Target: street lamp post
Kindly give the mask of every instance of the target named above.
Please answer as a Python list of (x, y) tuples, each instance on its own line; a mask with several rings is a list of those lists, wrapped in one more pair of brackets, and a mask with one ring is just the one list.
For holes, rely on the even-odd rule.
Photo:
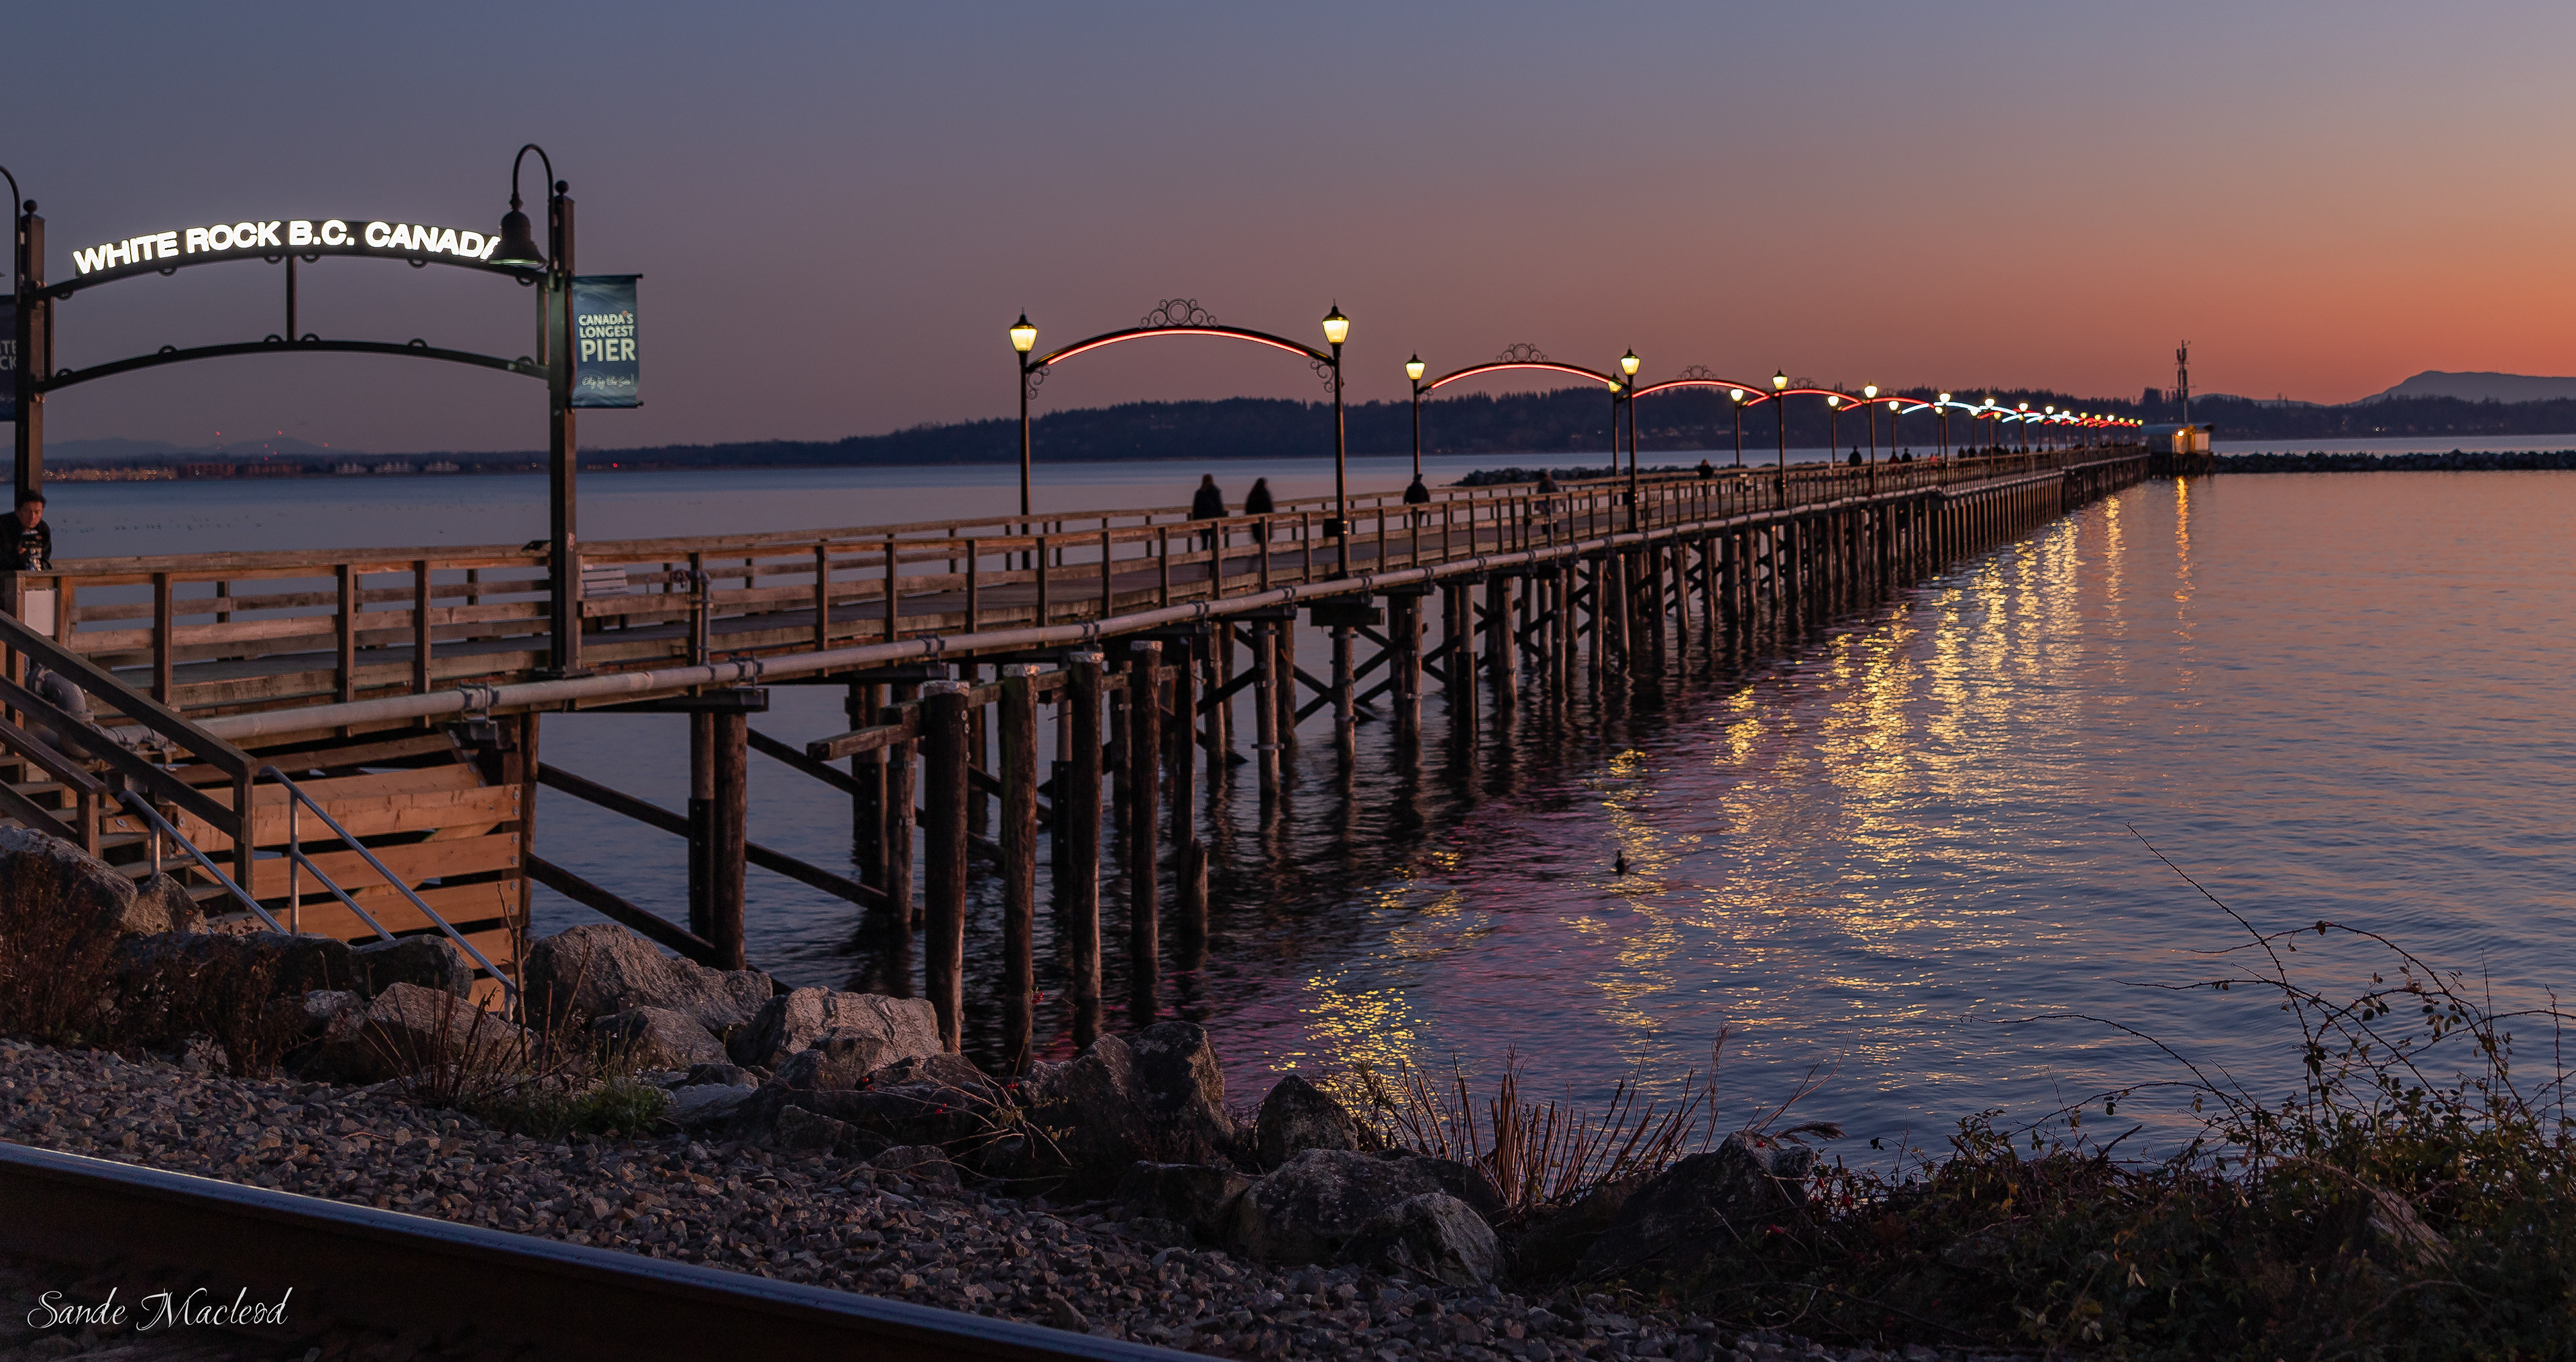
[(2025, 401), (2017, 404), (2018, 413), (2017, 424), (2021, 452), (2028, 453), (2030, 448), (2029, 433), (2029, 425), (2027, 415), (2029, 404)]
[(1869, 434), (1869, 442), (1868, 467), (1874, 469), (1877, 449), (1875, 409), (1874, 401), (1878, 389), (1876, 384), (1866, 384), (1863, 389), (1865, 415), (1867, 419)]
[[(1008, 331), (1020, 377), (1019, 388), (1020, 417), (1019, 428), (1019, 511), (1024, 521), (1032, 514), (1032, 454), (1029, 410), (1032, 369), (1029, 358), (1038, 334), (1024, 312)], [(1020, 528), (1026, 533), (1025, 523)]]
[[(1640, 529), (1639, 477), (1634, 396), (1634, 380), (1641, 362), (1631, 349), (1622, 356), (1618, 364), (1628, 383), (1618, 391), (1627, 408), (1629, 471), (1627, 497), (1629, 531), (1633, 533)], [(1614, 465), (1617, 453), (1616, 443), (1618, 431), (1614, 406), (1613, 443)]]
[(1784, 370), (1778, 370), (1773, 379), (1776, 424), (1778, 428), (1778, 463), (1776, 484), (1778, 505), (1785, 507), (1788, 500), (1788, 470), (1786, 458), (1785, 419), (1785, 399), (1783, 395), (1789, 383)]
[(1730, 388), (1730, 399), (1734, 418), (1735, 452), (1734, 466), (1740, 469), (1743, 465), (1743, 437), (1741, 412), (1746, 396), (1745, 390), (1738, 388)]
[(1349, 525), (1346, 470), (1346, 428), (1344, 416), (1344, 389), (1341, 357), (1349, 322), (1335, 303), (1321, 322), (1331, 355), (1336, 501), (1336, 515), (1326, 530), (1337, 541), (1337, 574), (1346, 577), (1349, 572)]
[(1412, 387), (1412, 468), (1414, 478), (1418, 481), (1422, 477), (1421, 456), (1421, 407), (1423, 390), (1421, 382), (1427, 368), (1416, 353), (1406, 362), (1405, 370)]
[(1838, 423), (1840, 398), (1839, 394), (1828, 394), (1826, 399), (1829, 410), (1829, 464), (1839, 464), (1839, 430)]
[[(514, 158), (509, 211), (502, 218), (500, 240), (490, 257), (496, 263), (545, 268), (542, 342), (549, 383), (549, 476), (551, 575), (550, 621), (552, 630), (549, 671), (556, 676), (580, 675), (580, 565), (577, 531), (577, 435), (572, 397), (576, 371), (572, 345), (576, 333), (571, 311), (574, 262), (574, 207), (565, 181), (554, 178), (549, 155), (534, 143), (523, 146)], [(540, 254), (517, 187), (526, 154), (537, 153), (548, 184), (548, 243)]]
[(24, 199), (13, 174), (0, 167), (0, 176), (8, 179), (13, 230), (12, 285), (15, 357), (12, 377), (15, 420), (14, 484), (17, 499), (39, 494), (42, 486), (43, 398), (35, 389), (39, 372), (50, 372), (49, 327), (50, 305), (38, 303), (32, 295), (43, 270), (43, 219), (37, 216), (35, 201)]
[(1938, 393), (1938, 403), (1936, 407), (1937, 457), (1946, 462), (1948, 456), (1947, 423), (1949, 409), (1952, 399), (1952, 394), (1946, 391)]

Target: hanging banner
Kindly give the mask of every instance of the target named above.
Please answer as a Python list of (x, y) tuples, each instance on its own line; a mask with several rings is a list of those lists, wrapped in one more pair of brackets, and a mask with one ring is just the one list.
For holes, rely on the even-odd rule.
[(574, 358), (571, 406), (578, 408), (631, 408), (640, 406), (637, 298), (637, 275), (576, 276), (573, 281)]
[(17, 416), (16, 407), (17, 344), (14, 300), (0, 300), (0, 421), (14, 422)]

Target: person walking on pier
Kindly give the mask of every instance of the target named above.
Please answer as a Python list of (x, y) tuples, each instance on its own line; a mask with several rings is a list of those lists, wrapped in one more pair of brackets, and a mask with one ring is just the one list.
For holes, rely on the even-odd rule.
[[(1427, 505), (1432, 499), (1421, 474), (1417, 472), (1403, 494), (1403, 503), (1409, 508), (1419, 508)], [(1423, 522), (1427, 513), (1419, 509), (1409, 510), (1410, 521), (1417, 526)]]
[(16, 569), (22, 571), (44, 571), (50, 569), (51, 527), (43, 522), (46, 501), (41, 493), (30, 491), (20, 498), (15, 509), (14, 523), (11, 527), (11, 546), (10, 559)]
[[(1222, 493), (1215, 482), (1212, 474), (1203, 474), (1202, 481), (1195, 494), (1190, 514), (1193, 521), (1221, 520), (1227, 516), (1227, 507)], [(1218, 530), (1212, 527), (1199, 532), (1204, 548), (1213, 551), (1217, 546)]]
[(1243, 514), (1248, 517), (1256, 516), (1265, 517), (1276, 514), (1275, 502), (1265, 477), (1257, 479), (1249, 491), (1243, 507)]

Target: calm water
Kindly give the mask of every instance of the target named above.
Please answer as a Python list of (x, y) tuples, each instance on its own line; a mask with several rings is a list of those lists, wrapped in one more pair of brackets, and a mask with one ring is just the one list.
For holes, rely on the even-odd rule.
[[(2514, 1001), (2569, 978), (2576, 910), (2575, 735), (2561, 678), (2576, 589), (2564, 560), (2576, 473), (2230, 476), (2131, 488), (1739, 673), (1691, 660), (1630, 696), (1583, 701), (1564, 717), (1527, 704), (1513, 733), (1486, 736), (1473, 781), (1451, 760), (1436, 686), (1420, 762), (1403, 764), (1372, 729), (1345, 770), (1320, 720), (1306, 728), (1282, 818), (1266, 827), (1247, 771), (1211, 805), (1217, 940), (1207, 969), (1172, 981), (1184, 1011), (1214, 1026), (1237, 1087), (1359, 1059), (1493, 1067), (1516, 1049), (1540, 1089), (1594, 1097), (1637, 1067), (1665, 1087), (1731, 1027), (1723, 1084), (1734, 1115), (1784, 1094), (1815, 1065), (1828, 1077), (1802, 1110), (1847, 1122), (1856, 1138), (1936, 1131), (1985, 1106), (2029, 1117), (2103, 1087), (2174, 1076), (2121, 1022), (2270, 1093), (2295, 1080), (2282, 1016), (2250, 991), (2171, 993), (2154, 985), (2212, 976), (2234, 925), (2149, 853), (2141, 835), (2242, 912), (2270, 927), (2329, 919), (2377, 928)], [(55, 506), (64, 555), (290, 546), (298, 533), (365, 542), (492, 542), (541, 533), (540, 480), (378, 479), (361, 488), (148, 484), (65, 487)], [(1008, 469), (621, 475), (591, 481), (585, 503), (593, 537), (988, 514), (1007, 496)], [(642, 903), (681, 914), (679, 841), (547, 792), (538, 837), (546, 854)], [(754, 870), (750, 933), (753, 960), (795, 982), (843, 983), (866, 961), (847, 905)], [(675, 807), (685, 792), (685, 738), (676, 720), (558, 715), (545, 722), (546, 760)], [(847, 856), (847, 804), (783, 767), (754, 765), (753, 839), (830, 866)], [(1045, 498), (1062, 508), (1173, 500), (1197, 470), (1123, 465), (1049, 470)], [(782, 686), (757, 727), (796, 742), (844, 728), (836, 691)], [(2294, 960), (2329, 977), (2373, 962), (2314, 945)], [(587, 917), (541, 891), (541, 931)], [(1110, 883), (1104, 936), (1123, 940), (1124, 885)], [(1391, 460), (1354, 485), (1397, 486)], [(1274, 478), (1291, 495), (1329, 476)]]

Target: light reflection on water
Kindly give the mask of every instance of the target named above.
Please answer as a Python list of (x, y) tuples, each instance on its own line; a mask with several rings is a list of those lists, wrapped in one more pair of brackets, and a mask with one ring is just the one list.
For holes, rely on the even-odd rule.
[[(1450, 811), (1370, 881), (1297, 898), (1293, 970), (1264, 969), (1267, 950), (1237, 953), (1205, 1008), (1240, 1080), (1365, 1057), (1491, 1068), (1517, 1048), (1539, 1088), (1597, 1096), (1638, 1061), (1667, 1080), (1704, 1061), (1721, 1024), (1734, 1027), (1725, 1086), (1738, 1110), (1781, 1096), (1811, 1063), (1837, 1066), (1811, 1108), (1869, 1136), (1935, 1130), (1988, 1105), (2029, 1116), (2106, 1087), (2179, 1075), (2144, 1043), (2087, 1020), (2002, 1025), (2013, 1018), (2070, 1012), (2136, 1027), (2267, 1095), (2296, 1084), (2285, 1018), (2253, 993), (2165, 992), (2146, 985), (2213, 977), (2220, 965), (2194, 952), (2236, 944), (2230, 921), (2155, 859), (2131, 825), (2240, 910), (2273, 927), (2328, 917), (2382, 930), (2442, 965), (2491, 973), (2499, 1002), (2529, 1001), (2568, 973), (2570, 722), (2554, 684), (2572, 594), (2558, 549), (2576, 475), (2533, 474), (2252, 477), (2138, 487), (1972, 562), (1744, 677), (1703, 679), (1552, 740), (1529, 740), (1513, 793)], [(2346, 980), (2373, 961), (2314, 941), (2292, 962)], [(2152, 1118), (2172, 1107), (2143, 1099), (2121, 1112)]]
[[(1248, 768), (1212, 798), (1215, 944), (1207, 970), (1171, 982), (1181, 1010), (1212, 1025), (1238, 1092), (1282, 1070), (1407, 1061), (1487, 1070), (1517, 1048), (1533, 1089), (1596, 1098), (1636, 1067), (1669, 1084), (1732, 1027), (1724, 1084), (1733, 1112), (1782, 1096), (1811, 1064), (1837, 1066), (1810, 1108), (1867, 1135), (1936, 1131), (1987, 1105), (2029, 1116), (2103, 1086), (2172, 1075), (2142, 1042), (2088, 1021), (2001, 1025), (2031, 1014), (2078, 1013), (2135, 1026), (2269, 1094), (2294, 1082), (2281, 1016), (2255, 994), (2168, 993), (2141, 985), (2210, 975), (2233, 927), (2128, 833), (2131, 825), (2241, 911), (2276, 927), (2327, 917), (2373, 927), (2519, 1001), (2568, 978), (2576, 898), (2568, 799), (2576, 740), (2561, 677), (2575, 599), (2563, 553), (2576, 472), (2226, 477), (2133, 487), (1736, 674), (1701, 667), (1561, 719), (1532, 702), (1468, 780), (1450, 760), (1436, 684), (1419, 762), (1402, 762), (1375, 728), (1345, 775), (1319, 718), (1305, 728), (1282, 820), (1264, 824)], [(532, 534), (536, 480), (384, 480), (360, 489), (296, 488), (291, 517), (272, 491), (215, 484), (84, 485), (57, 498), (76, 553), (95, 554), (285, 546), (271, 521), (366, 542), (482, 543)], [(860, 518), (866, 506), (966, 515), (1007, 490), (994, 474), (832, 470), (600, 479), (596, 533), (682, 533)], [(538, 815), (541, 851), (612, 890), (678, 917), (684, 860), (678, 840), (546, 791)], [(686, 788), (685, 728), (666, 716), (558, 716), (545, 722), (545, 760), (676, 808)], [(842, 983), (853, 971), (852, 916), (838, 900), (754, 871), (750, 954), (794, 983)], [(753, 837), (827, 867), (848, 854), (847, 804), (804, 777), (763, 761), (753, 767)], [(795, 743), (847, 726), (830, 688), (779, 687), (759, 728)], [(1040, 469), (1063, 502), (1124, 503), (1171, 469)], [(970, 928), (971, 1038), (991, 1045), (992, 902)], [(1061, 976), (1041, 911), (1042, 1020), (1062, 1047)], [(1122, 996), (1123, 883), (1103, 891), (1111, 998)], [(2347, 973), (2368, 963), (2311, 941), (2297, 963)], [(589, 916), (541, 892), (541, 932)], [(1309, 632), (1300, 661), (1328, 655)]]

